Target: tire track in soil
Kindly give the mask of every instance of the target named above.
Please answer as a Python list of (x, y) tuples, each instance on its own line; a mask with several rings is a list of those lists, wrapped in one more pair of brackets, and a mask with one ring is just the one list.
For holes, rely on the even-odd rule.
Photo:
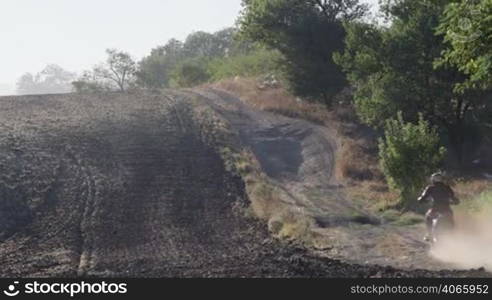
[(95, 184), (91, 174), (87, 167), (84, 167), (80, 160), (76, 158), (81, 170), (84, 174), (83, 182), (84, 190), (83, 195), (85, 199), (82, 219), (80, 223), (80, 235), (81, 243), (79, 263), (77, 269), (77, 276), (85, 276), (91, 265), (92, 253), (92, 249), (94, 241), (93, 234), (91, 230), (94, 211), (95, 209)]

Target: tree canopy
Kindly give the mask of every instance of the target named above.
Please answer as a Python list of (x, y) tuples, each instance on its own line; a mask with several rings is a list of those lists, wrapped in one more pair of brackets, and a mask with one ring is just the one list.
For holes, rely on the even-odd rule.
[(294, 93), (305, 98), (324, 101), (325, 103), (330, 104), (334, 95), (341, 91), (347, 84), (345, 76), (340, 67), (333, 62), (332, 56), (334, 52), (342, 50), (345, 33), (342, 23), (359, 19), (366, 13), (367, 7), (356, 0), (310, 0), (306, 1), (292, 0), (244, 0), (242, 13), (239, 20), (241, 36), (245, 39), (251, 40), (265, 45), (280, 52), (282, 56), (283, 73)]
[(401, 109), (404, 120), (416, 122), (420, 113), (434, 125), (438, 125), (447, 136), (457, 155), (461, 158), (466, 135), (466, 129), (472, 123), (484, 101), (484, 93), (473, 89), (463, 93), (457, 93), (454, 87), (465, 79), (465, 75), (453, 66), (443, 65), (436, 68), (435, 63), (440, 57), (445, 48), (443, 36), (435, 33), (446, 5), (444, 1), (409, 0), (393, 1), (386, 0), (382, 7), (391, 20), (389, 28), (363, 23), (347, 23), (346, 50), (341, 54), (336, 55), (335, 60), (342, 66), (355, 90), (354, 103), (360, 118), (365, 122), (375, 127), (381, 127), (387, 119), (393, 118)]
[(449, 46), (443, 53), (444, 54), (440, 64), (450, 64), (456, 67), (468, 76), (465, 81), (457, 85), (457, 90), (462, 91), (475, 88), (486, 89), (492, 88), (492, 0), (462, 0), (448, 5), (444, 13), (444, 16), (439, 27), (439, 33), (445, 35), (445, 40)]

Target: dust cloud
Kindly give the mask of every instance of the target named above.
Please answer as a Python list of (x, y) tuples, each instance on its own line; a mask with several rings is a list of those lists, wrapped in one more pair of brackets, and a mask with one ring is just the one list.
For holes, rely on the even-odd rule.
[(438, 260), (455, 265), (458, 268), (464, 268), (464, 269), (484, 267), (487, 271), (492, 271), (492, 207), (483, 209), (479, 213), (473, 214), (457, 212), (456, 217), (457, 227), (453, 232), (445, 236), (441, 237), (437, 244), (432, 247), (431, 254)]

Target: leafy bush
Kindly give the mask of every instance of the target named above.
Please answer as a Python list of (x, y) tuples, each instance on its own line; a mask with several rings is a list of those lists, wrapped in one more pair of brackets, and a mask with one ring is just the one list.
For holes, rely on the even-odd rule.
[(408, 210), (415, 207), (417, 194), (426, 182), (427, 177), (437, 169), (441, 163), (444, 157), (445, 149), (439, 146), (439, 136), (435, 128), (431, 127), (428, 122), (423, 119), (422, 115), (419, 116), (419, 120), (417, 124), (409, 123), (404, 121), (400, 111), (396, 119), (387, 120), (385, 128), (385, 138), (379, 140), (379, 153), (382, 170), (391, 188), (398, 190), (400, 194), (401, 205)]

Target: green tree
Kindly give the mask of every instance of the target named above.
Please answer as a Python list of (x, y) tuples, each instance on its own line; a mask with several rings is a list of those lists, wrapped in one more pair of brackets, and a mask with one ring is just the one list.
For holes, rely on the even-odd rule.
[(213, 33), (208, 33), (201, 31), (195, 32), (187, 36), (183, 48), (185, 54), (187, 58), (204, 57), (210, 58), (219, 57), (225, 57), (234, 45), (234, 38), (235, 28), (229, 28)]
[(384, 174), (390, 186), (400, 192), (401, 206), (406, 209), (410, 209), (415, 208), (416, 200), (418, 192), (425, 183), (429, 175), (434, 172), (440, 165), (444, 157), (445, 151), (444, 147), (439, 147), (440, 138), (436, 130), (429, 125), (420, 114), (417, 124), (403, 121), (402, 112), (399, 112), (396, 119), (387, 120), (385, 126), (385, 137), (379, 140), (379, 153), (381, 166)]
[(465, 74), (450, 66), (442, 66), (436, 69), (434, 65), (444, 49), (443, 37), (435, 33), (447, 1), (416, 0), (403, 0), (397, 1), (385, 0), (382, 8), (390, 20), (390, 27), (383, 27), (361, 23), (347, 24), (346, 50), (341, 54), (335, 55), (335, 59), (343, 68), (351, 84), (355, 88), (354, 99), (356, 109), (361, 119), (366, 123), (375, 127), (383, 127), (386, 119), (395, 117), (398, 111), (402, 111), (405, 119), (416, 122), (420, 113), (434, 125), (438, 125), (444, 135), (449, 136), (449, 142), (460, 162), (463, 157), (463, 148), (469, 127), (479, 121), (477, 112), (484, 100), (484, 94), (473, 89), (463, 93), (456, 93), (454, 86), (465, 79)]
[(342, 23), (360, 18), (367, 12), (367, 6), (359, 4), (359, 0), (309, 0), (305, 1), (295, 0), (243, 0), (243, 10), (239, 20), (241, 37), (263, 44), (282, 53), (283, 72), (293, 92), (298, 95), (310, 99), (323, 101), (329, 105), (333, 97), (346, 86), (345, 76), (338, 65), (333, 62), (332, 56), (334, 52), (342, 50), (345, 33)]
[(183, 43), (180, 41), (175, 39), (171, 39), (163, 46), (152, 49), (150, 55), (142, 59), (139, 63), (139, 69), (137, 73), (137, 83), (141, 86), (149, 88), (160, 88), (169, 87), (172, 72), (176, 65), (184, 58), (183, 47)]
[(457, 67), (468, 76), (465, 81), (457, 85), (457, 90), (460, 91), (477, 88), (484, 89), (488, 89), (492, 88), (492, 0), (462, 0), (448, 5), (441, 23), (439, 27), (439, 33), (445, 35), (445, 40), (450, 47), (443, 52), (443, 58), (439, 64), (450, 64)]

